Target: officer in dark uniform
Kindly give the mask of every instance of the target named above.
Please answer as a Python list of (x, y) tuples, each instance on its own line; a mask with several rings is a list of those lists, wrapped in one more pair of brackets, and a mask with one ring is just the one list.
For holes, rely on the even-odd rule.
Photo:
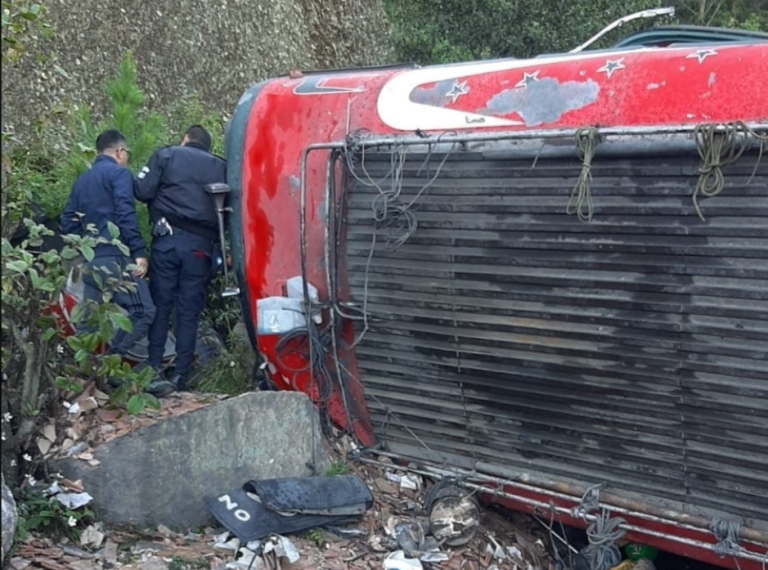
[[(104, 284), (112, 277), (133, 285), (108, 289), (114, 303), (126, 311), (132, 326), (131, 332), (117, 329), (109, 345), (110, 353), (125, 357), (136, 342), (147, 334), (156, 312), (145, 277), (148, 264), (145, 253), (145, 244), (140, 232), (135, 209), (133, 176), (127, 168), (129, 154), (125, 137), (119, 130), (111, 129), (101, 133), (96, 140), (97, 157), (92, 167), (75, 181), (61, 217), (61, 233), (99, 238), (99, 242), (94, 248), (94, 257), (82, 266), (86, 300), (101, 301), (105, 290)], [(148, 392), (160, 397), (173, 392), (173, 386), (156, 376), (147, 388)], [(109, 224), (117, 227), (123, 248), (114, 245)], [(140, 372), (144, 365), (140, 364), (135, 370)], [(88, 227), (94, 228), (97, 233), (93, 234)]]
[(136, 198), (148, 205), (152, 229), (151, 263), (149, 270), (150, 289), (156, 308), (156, 315), (148, 334), (149, 346), (149, 363), (156, 368), (160, 368), (172, 313), (176, 303), (176, 367), (171, 382), (179, 390), (185, 390), (194, 355), (199, 319), (205, 306), (207, 291), (217, 249), (218, 225), (214, 200), (205, 190), (206, 184), (226, 182), (226, 162), (210, 153), (211, 136), (203, 127), (196, 125), (187, 129), (180, 146), (165, 147), (155, 152), (138, 176), (135, 191)]

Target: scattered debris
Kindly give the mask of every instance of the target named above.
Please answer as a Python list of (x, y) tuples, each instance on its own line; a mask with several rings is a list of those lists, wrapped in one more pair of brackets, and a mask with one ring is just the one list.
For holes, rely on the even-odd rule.
[[(180, 533), (162, 525), (144, 532), (108, 529), (96, 524), (85, 529), (78, 544), (66, 541), (57, 544), (45, 539), (32, 538), (21, 544), (10, 564), (11, 570), (109, 570), (113, 569), (136, 570), (361, 570), (365, 569), (430, 570), (551, 570), (569, 567), (557, 564), (546, 547), (556, 543), (547, 527), (526, 515), (479, 505), (474, 496), (451, 481), (436, 482), (411, 473), (382, 455), (375, 464), (352, 464), (348, 475), (311, 478), (314, 485), (346, 481), (343, 493), (331, 488), (304, 487), (302, 480), (279, 480), (250, 482), (239, 496), (229, 492), (229, 501), (215, 499), (228, 513), (251, 516), (255, 513), (241, 509), (240, 499), (253, 504), (282, 524), (287, 520), (311, 519), (320, 522), (310, 526), (298, 525), (297, 530), (280, 532), (280, 525), (257, 537), (242, 535), (243, 528), (206, 529)], [(50, 486), (46, 493), (55, 497), (86, 494), (81, 481), (62, 480)], [(90, 453), (87, 447), (76, 452), (86, 462)], [(57, 435), (71, 438), (76, 435), (58, 427)], [(93, 429), (81, 425), (71, 428), (84, 434)], [(101, 407), (90, 415), (101, 421), (97, 412), (109, 413)], [(636, 565), (614, 570), (639, 570)], [(345, 513), (341, 518), (328, 513)], [(122, 418), (101, 427), (126, 420)]]
[(55, 499), (64, 506), (70, 509), (77, 509), (86, 505), (93, 501), (93, 497), (87, 492), (75, 493), (69, 493), (63, 492), (55, 495)]
[(105, 563), (111, 566), (116, 565), (118, 558), (118, 544), (111, 539), (107, 539), (102, 555)]
[(106, 535), (100, 530), (98, 525), (91, 525), (86, 528), (81, 535), (80, 542), (81, 546), (94, 550), (98, 550), (101, 546)]
[(400, 551), (395, 551), (386, 557), (383, 563), (383, 570), (420, 570), (424, 567), (418, 559), (408, 558), (402, 550)]

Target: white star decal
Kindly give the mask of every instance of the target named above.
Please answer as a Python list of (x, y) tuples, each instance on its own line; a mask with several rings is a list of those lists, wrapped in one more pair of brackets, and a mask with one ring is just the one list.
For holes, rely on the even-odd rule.
[(700, 64), (709, 56), (713, 56), (717, 55), (717, 51), (713, 49), (702, 49), (694, 52), (686, 56), (686, 59), (691, 59), (696, 58)]
[(616, 60), (606, 60), (606, 63), (596, 71), (601, 72), (606, 72), (607, 78), (611, 78), (613, 72), (621, 69), (625, 69), (626, 67), (623, 63), (623, 58)]
[(530, 73), (524, 72), (524, 78), (518, 82), (515, 86), (516, 88), (520, 87), (527, 88), (531, 84), (535, 82), (539, 81), (538, 77), (540, 70)]
[(453, 103), (455, 103), (459, 97), (468, 93), (470, 89), (467, 86), (467, 81), (461, 82), (455, 81), (453, 85), (451, 90), (446, 94), (446, 97), (451, 98)]

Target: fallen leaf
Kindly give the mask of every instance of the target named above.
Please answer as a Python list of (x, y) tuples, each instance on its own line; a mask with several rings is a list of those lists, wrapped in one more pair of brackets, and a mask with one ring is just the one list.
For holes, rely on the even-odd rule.
[(13, 570), (24, 570), (31, 565), (31, 561), (20, 557), (15, 557), (10, 560), (10, 565)]
[(85, 412), (96, 409), (99, 407), (98, 403), (93, 396), (83, 396), (78, 399), (74, 405), (78, 406), (80, 411)]
[(111, 565), (115, 565), (117, 562), (117, 557), (118, 543), (108, 538), (104, 548), (103, 557), (105, 562)]
[(50, 449), (52, 445), (51, 441), (50, 441), (46, 439), (39, 439), (37, 443), (39, 449), (42, 455), (45, 456), (48, 452)]
[(97, 566), (93, 560), (78, 560), (80, 561), (71, 562), (69, 565), (72, 570), (96, 570)]
[(85, 490), (82, 484), (82, 480), (72, 481), (68, 479), (61, 480), (60, 486), (65, 488), (73, 492), (81, 493)]
[(80, 434), (74, 427), (70, 427), (65, 430), (65, 433), (68, 439), (75, 441), (76, 441), (80, 438)]
[(99, 466), (101, 462), (100, 461), (96, 459), (93, 459), (88, 461), (89, 465), (93, 467)]
[(109, 395), (97, 389), (96, 388), (93, 395), (97, 402), (101, 405), (107, 404), (106, 403), (110, 400)]
[(76, 454), (75, 457), (82, 460), (88, 461), (93, 459), (93, 454), (90, 452), (82, 452), (84, 453)]
[(54, 424), (48, 424), (42, 430), (44, 437), (52, 443), (56, 442), (56, 429)]
[(75, 442), (71, 439), (67, 439), (66, 438), (62, 445), (62, 450), (65, 451), (73, 446)]
[(397, 486), (393, 483), (383, 478), (377, 478), (374, 482), (375, 487), (379, 492), (388, 494), (392, 495), (397, 493)]
[(47, 570), (68, 570), (70, 569), (66, 566), (53, 561), (53, 560), (42, 558), (37, 558), (33, 561), (38, 564)]

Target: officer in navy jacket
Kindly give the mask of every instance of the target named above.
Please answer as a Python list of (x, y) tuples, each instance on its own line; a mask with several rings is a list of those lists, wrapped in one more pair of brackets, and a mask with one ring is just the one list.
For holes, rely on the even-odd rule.
[(158, 311), (149, 333), (149, 362), (154, 366), (159, 366), (167, 338), (171, 315), (176, 303), (176, 370), (171, 382), (180, 390), (184, 390), (190, 373), (196, 344), (199, 319), (205, 305), (209, 280), (213, 267), (218, 236), (216, 211), (214, 200), (205, 190), (206, 184), (226, 182), (226, 162), (210, 153), (211, 136), (202, 126), (194, 125), (187, 130), (180, 145), (162, 148), (155, 152), (138, 176), (135, 192), (136, 199), (147, 203), (152, 224), (152, 247), (149, 273), (150, 289)]
[[(130, 333), (119, 328), (110, 343), (110, 351), (124, 357), (134, 344), (146, 335), (155, 316), (156, 311), (145, 276), (148, 268), (144, 241), (139, 230), (133, 193), (134, 183), (132, 173), (126, 168), (129, 158), (125, 137), (117, 129), (102, 132), (96, 139), (97, 156), (92, 167), (74, 182), (61, 219), (62, 233), (97, 238), (99, 242), (94, 248), (94, 258), (83, 265), (83, 277), (86, 299), (101, 301), (103, 288), (110, 278), (118, 277), (133, 284), (128, 287), (111, 287), (112, 302), (126, 310), (132, 325)], [(170, 385), (156, 378), (149, 390), (158, 395), (164, 395), (172, 390)], [(112, 244), (111, 223), (119, 230), (119, 240), (128, 252)]]

